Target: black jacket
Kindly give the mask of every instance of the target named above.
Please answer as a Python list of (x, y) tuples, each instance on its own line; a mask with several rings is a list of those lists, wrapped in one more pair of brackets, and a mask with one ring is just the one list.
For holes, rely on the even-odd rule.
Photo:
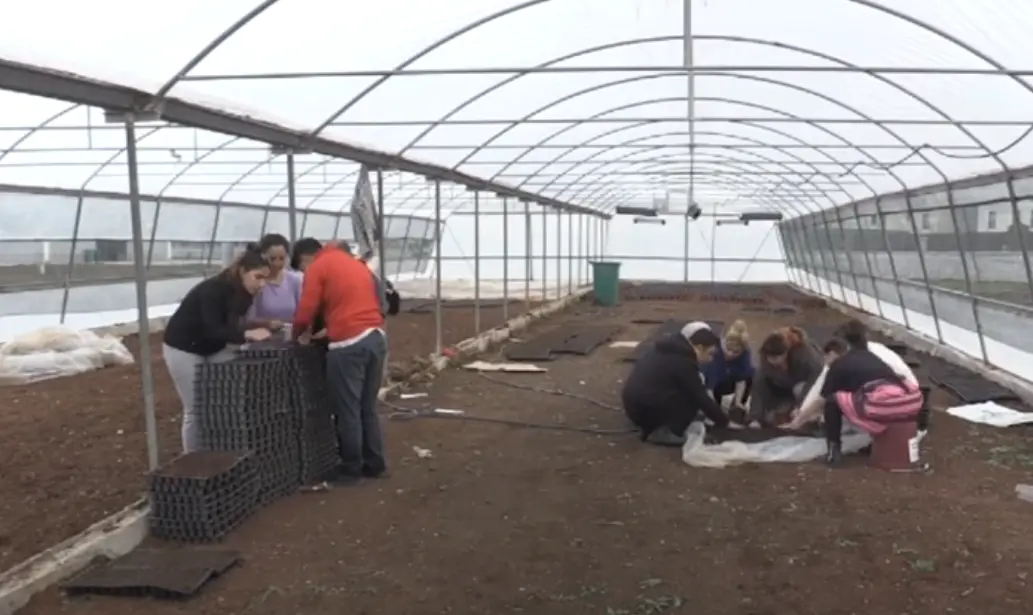
[(243, 319), (254, 298), (238, 284), (221, 274), (204, 280), (189, 291), (167, 323), (164, 335), (164, 343), (175, 349), (202, 356), (210, 356), (225, 348), (229, 344), (241, 344), (245, 343)]
[(699, 410), (718, 427), (726, 427), (729, 421), (719, 404), (711, 398), (700, 374), (700, 367), (694, 348), (679, 332), (659, 339), (652, 348), (637, 360), (625, 383), (622, 395), (625, 405), (638, 407), (646, 411), (652, 409), (658, 412), (682, 411), (691, 413), (693, 419)]

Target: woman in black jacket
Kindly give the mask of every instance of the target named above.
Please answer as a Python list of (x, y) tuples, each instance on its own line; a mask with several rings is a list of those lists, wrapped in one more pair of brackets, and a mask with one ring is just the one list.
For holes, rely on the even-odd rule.
[(641, 431), (642, 441), (668, 446), (681, 446), (685, 441), (685, 431), (701, 412), (719, 429), (730, 427), (730, 421), (716, 401), (711, 397), (700, 372), (700, 365), (709, 361), (721, 340), (704, 322), (688, 323), (679, 333), (659, 339), (650, 350), (637, 360), (623, 388), (622, 399), (627, 416)]
[(252, 243), (234, 263), (220, 274), (202, 281), (189, 291), (167, 323), (164, 335), (163, 357), (183, 407), (182, 428), (182, 443), (185, 454), (200, 449), (197, 412), (194, 403), (195, 377), (198, 366), (207, 362), (221, 362), (234, 358), (233, 348), (247, 342), (267, 339), (272, 334), (265, 328), (245, 329), (245, 316), (252, 303), (253, 298), (262, 288), (269, 273), (269, 266), (257, 246)]

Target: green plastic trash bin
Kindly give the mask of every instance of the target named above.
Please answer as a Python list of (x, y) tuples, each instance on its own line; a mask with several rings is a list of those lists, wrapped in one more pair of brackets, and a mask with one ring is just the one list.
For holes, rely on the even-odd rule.
[(593, 272), (593, 289), (596, 303), (610, 307), (619, 305), (620, 289), (620, 262), (590, 262)]

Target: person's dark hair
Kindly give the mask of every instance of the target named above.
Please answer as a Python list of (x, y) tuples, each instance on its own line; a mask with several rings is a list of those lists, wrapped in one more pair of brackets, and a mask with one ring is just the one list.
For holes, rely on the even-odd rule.
[(261, 252), (265, 252), (274, 247), (283, 247), (286, 252), (290, 253), (291, 246), (289, 240), (283, 235), (276, 233), (271, 233), (263, 236), (258, 244)]
[(238, 280), (242, 274), (251, 271), (262, 268), (268, 268), (269, 264), (267, 260), (264, 256), (260, 245), (252, 242), (247, 244), (244, 250), (224, 271), (224, 275), (234, 280)]
[(698, 330), (691, 335), (688, 340), (692, 345), (707, 348), (715, 347), (720, 343), (720, 339), (710, 328), (708, 328)]
[(824, 344), (823, 351), (825, 354), (832, 353), (839, 355), (844, 354), (847, 350), (845, 342), (838, 338), (831, 338)]
[(867, 348), (868, 329), (863, 323), (858, 320), (852, 320), (840, 327), (839, 336), (843, 338), (850, 347), (862, 349)]
[(764, 357), (775, 357), (787, 354), (789, 350), (788, 346), (782, 334), (776, 332), (767, 336), (759, 348), (760, 355)]
[(306, 237), (299, 240), (295, 243), (290, 264), (291, 268), (295, 270), (299, 270), (302, 257), (311, 255), (320, 251), (324, 245), (318, 240), (311, 237)]

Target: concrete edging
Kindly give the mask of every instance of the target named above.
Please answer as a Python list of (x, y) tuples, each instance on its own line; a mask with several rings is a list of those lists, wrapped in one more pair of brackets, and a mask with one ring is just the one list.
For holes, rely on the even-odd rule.
[(1033, 384), (1015, 375), (985, 363), (979, 359), (921, 333), (909, 329), (902, 325), (822, 295), (793, 283), (789, 283), (793, 288), (807, 295), (823, 299), (834, 309), (851, 318), (855, 318), (863, 322), (869, 327), (918, 350), (943, 359), (954, 365), (979, 374), (987, 379), (1016, 393), (1024, 403), (1033, 406)]
[(83, 569), (98, 556), (114, 558), (130, 552), (142, 542), (147, 533), (146, 519), (149, 508), (146, 500), (141, 499), (123, 510), (96, 523), (83, 532), (47, 549), (0, 575), (0, 615), (11, 615), (30, 601), (34, 595), (70, 577)]
[[(126, 554), (138, 546), (147, 535), (147, 516), (150, 507), (145, 499), (141, 499), (128, 507), (96, 523), (83, 532), (45, 550), (0, 575), (0, 615), (12, 615), (36, 594), (72, 576), (87, 566), (98, 556), (113, 558)], [(455, 362), (487, 350), (491, 345), (505, 340), (536, 321), (556, 313), (583, 299), (592, 289), (584, 287), (564, 297), (509, 320), (503, 325), (462, 341), (455, 345), (459, 357), (453, 359), (437, 354), (431, 355), (430, 367), (404, 381), (393, 383), (379, 390), (380, 399), (404, 389), (414, 378), (432, 372), (441, 372)], [(128, 335), (138, 332), (136, 322), (95, 329), (98, 334)], [(168, 318), (150, 319), (157, 326), (163, 328)]]

